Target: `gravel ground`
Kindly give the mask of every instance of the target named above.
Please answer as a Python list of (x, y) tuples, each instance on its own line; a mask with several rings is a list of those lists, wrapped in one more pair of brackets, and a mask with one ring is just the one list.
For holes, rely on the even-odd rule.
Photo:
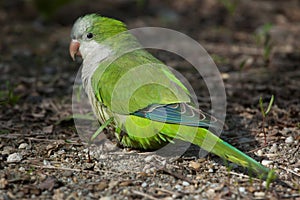
[[(137, 5), (136, 1), (116, 1), (112, 3), (72, 3), (61, 8), (47, 21), (41, 19), (41, 13), (26, 1), (4, 1), (0, 6), (0, 32), (2, 36), (0, 43), (0, 172), (0, 199), (176, 199), (300, 199), (300, 66), (300, 23), (300, 6), (297, 0), (281, 1), (237, 1), (229, 7), (221, 3), (227, 1), (207, 0), (159, 1), (153, 0)], [(216, 63), (222, 75), (227, 95), (227, 107), (226, 128), (221, 137), (265, 165), (275, 170), (281, 180), (290, 186), (272, 183), (268, 189), (265, 181), (248, 176), (247, 171), (231, 163), (229, 170), (221, 159), (211, 154), (205, 157), (199, 156), (199, 148), (192, 146), (182, 155), (173, 156), (118, 147), (114, 140), (97, 146), (89, 146), (78, 135), (72, 117), (72, 93), (73, 85), (80, 63), (72, 62), (68, 54), (69, 34), (73, 21), (82, 14), (96, 11), (103, 14), (121, 19), (127, 23), (130, 28), (146, 26), (159, 26), (171, 28), (188, 34), (204, 46)], [(209, 112), (210, 100), (204, 83), (199, 83), (199, 78), (184, 60), (165, 52), (153, 52), (159, 58), (182, 73), (190, 82), (199, 97), (201, 108)], [(272, 94), (276, 101), (264, 122), (259, 107), (260, 96), (266, 102), (270, 100)], [(267, 45), (257, 39), (264, 40), (267, 36), (271, 39), (270, 53), (263, 57)], [(265, 145), (263, 129), (267, 135), (267, 141)], [(185, 147), (185, 143), (181, 147), (175, 146), (174, 151)], [(268, 22), (273, 25), (267, 30)], [(72, 9), (72, 13), (66, 12)]]

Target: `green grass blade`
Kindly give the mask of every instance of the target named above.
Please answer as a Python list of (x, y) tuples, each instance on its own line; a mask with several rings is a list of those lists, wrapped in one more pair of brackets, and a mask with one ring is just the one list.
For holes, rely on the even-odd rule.
[(267, 115), (270, 111), (274, 101), (274, 95), (272, 95), (272, 96), (269, 103), (267, 110), (265, 111), (265, 115)]
[(263, 107), (263, 102), (262, 97), (260, 97), (259, 102), (260, 109), (263, 116), (265, 118), (266, 115)]
[(105, 123), (100, 126), (96, 132), (92, 135), (91, 140), (92, 141), (102, 132), (104, 128), (105, 128), (113, 121), (113, 117), (112, 117), (108, 119)]

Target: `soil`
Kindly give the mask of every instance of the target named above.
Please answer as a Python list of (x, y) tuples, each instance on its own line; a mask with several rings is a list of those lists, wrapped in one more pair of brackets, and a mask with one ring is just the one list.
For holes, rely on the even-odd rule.
[[(0, 32), (2, 36), (0, 42), (0, 172), (0, 199), (160, 199), (300, 199), (300, 53), (300, 4), (298, 0), (276, 1), (263, 0), (243, 1), (212, 0), (120, 1), (70, 1), (66, 4), (58, 7), (52, 12), (35, 6), (32, 1), (4, 1), (0, 3)], [(74, 81), (81, 61), (72, 62), (68, 52), (71, 25), (77, 17), (89, 12), (95, 12), (122, 20), (131, 28), (148, 26), (167, 27), (186, 34), (200, 43), (209, 53), (218, 67), (225, 85), (227, 99), (226, 128), (220, 137), (265, 165), (274, 170), (284, 184), (274, 182), (267, 186), (268, 182), (248, 175), (247, 171), (233, 164), (228, 168), (220, 158), (211, 154), (205, 157), (199, 155), (199, 148), (193, 146), (180, 156), (171, 156), (119, 147), (114, 141), (88, 148), (87, 142), (82, 140), (75, 127), (72, 116), (72, 93)], [(170, 53), (153, 51), (156, 56), (181, 73), (189, 80), (199, 98), (199, 104), (203, 110), (213, 113), (210, 109), (210, 99), (204, 82), (199, 84), (199, 78), (186, 61)], [(261, 96), (265, 110), (273, 94), (275, 100), (268, 115), (263, 119), (259, 101)]]

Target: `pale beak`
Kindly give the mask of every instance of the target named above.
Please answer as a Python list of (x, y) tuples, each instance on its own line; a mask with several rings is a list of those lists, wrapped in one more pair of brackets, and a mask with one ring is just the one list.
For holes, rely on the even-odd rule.
[(81, 56), (79, 49), (80, 45), (79, 41), (74, 39), (72, 39), (72, 40), (69, 47), (69, 51), (71, 58), (72, 56), (73, 61), (75, 61), (75, 56), (78, 55), (76, 56)]

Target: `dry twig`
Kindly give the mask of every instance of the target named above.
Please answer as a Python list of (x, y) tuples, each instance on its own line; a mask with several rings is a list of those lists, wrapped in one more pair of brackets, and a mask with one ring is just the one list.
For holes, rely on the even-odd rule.
[(195, 184), (196, 183), (192, 180), (180, 174), (172, 172), (164, 167), (160, 169), (157, 171), (162, 171), (162, 172), (170, 175), (182, 180), (187, 182), (191, 184)]

